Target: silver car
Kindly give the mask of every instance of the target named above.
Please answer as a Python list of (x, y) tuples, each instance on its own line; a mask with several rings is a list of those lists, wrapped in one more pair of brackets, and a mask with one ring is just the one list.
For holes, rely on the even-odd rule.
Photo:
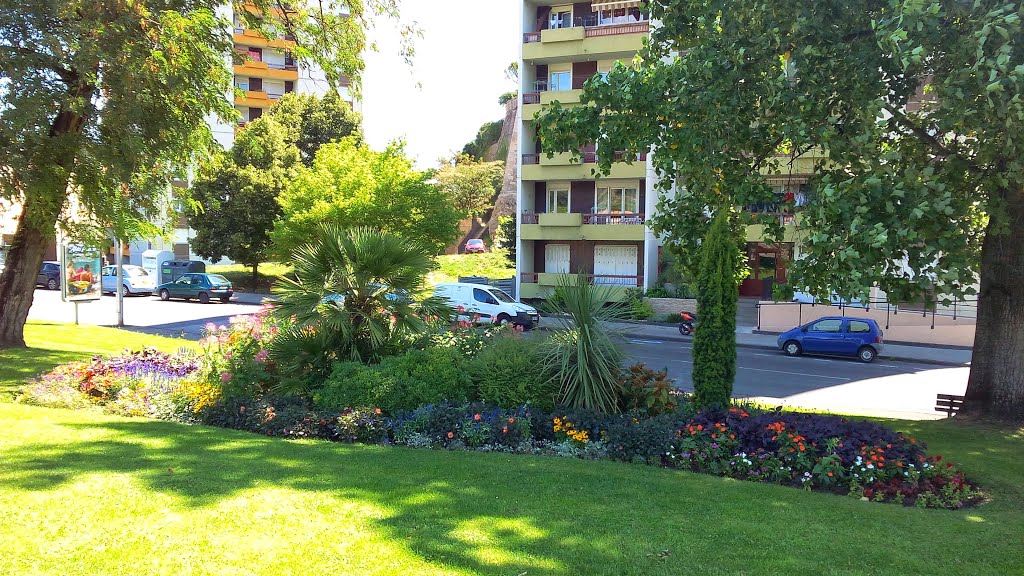
[[(123, 265), (123, 282), (121, 288), (122, 294), (126, 296), (134, 294), (145, 295), (151, 295), (155, 289), (156, 285), (153, 277), (143, 268), (133, 265)], [(117, 273), (116, 266), (107, 266), (102, 268), (102, 289), (104, 293), (116, 294), (117, 289)]]

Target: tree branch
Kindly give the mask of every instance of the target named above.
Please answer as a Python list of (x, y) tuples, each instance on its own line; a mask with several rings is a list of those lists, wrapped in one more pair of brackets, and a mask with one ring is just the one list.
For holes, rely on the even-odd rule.
[(900, 126), (907, 130), (921, 141), (929, 146), (940, 157), (945, 158), (954, 155), (966, 161), (970, 169), (977, 174), (985, 173), (985, 169), (977, 164), (972, 160), (958, 151), (950, 148), (935, 136), (922, 127), (916, 124), (901, 111), (895, 109), (888, 105), (884, 105), (883, 109), (891, 114), (892, 119)]

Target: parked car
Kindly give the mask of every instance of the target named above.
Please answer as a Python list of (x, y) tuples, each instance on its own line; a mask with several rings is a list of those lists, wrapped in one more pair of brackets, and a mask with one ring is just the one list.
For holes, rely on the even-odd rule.
[(789, 356), (797, 356), (804, 353), (812, 354), (854, 356), (864, 363), (871, 363), (883, 350), (883, 332), (874, 320), (864, 318), (824, 317), (781, 334), (777, 340), (777, 346)]
[(483, 240), (479, 239), (471, 239), (466, 242), (465, 248), (465, 253), (485, 253), (487, 250)]
[(459, 317), (464, 320), (477, 318), (479, 323), (500, 325), (511, 322), (528, 328), (539, 323), (539, 314), (535, 308), (517, 301), (500, 289), (482, 284), (462, 283), (443, 283), (435, 286), (434, 296), (445, 299), (449, 305), (459, 311)]
[[(154, 279), (146, 270), (139, 266), (131, 265), (122, 265), (123, 270), (121, 292), (125, 297), (132, 294), (151, 295), (156, 288)], [(102, 291), (106, 293), (115, 294), (117, 290), (117, 266), (104, 266), (102, 270)]]
[[(385, 299), (394, 302), (411, 303), (414, 299), (404, 290), (391, 290), (385, 295)], [(345, 294), (334, 294), (326, 295), (321, 301), (321, 303), (326, 303), (330, 302), (343, 303), (345, 299)], [(386, 288), (383, 284), (371, 283), (367, 286), (375, 289)]]
[(195, 299), (204, 304), (209, 302), (212, 298), (216, 298), (225, 303), (229, 301), (233, 294), (232, 283), (220, 274), (189, 273), (181, 276), (174, 281), (162, 284), (157, 287), (157, 292), (161, 300), (167, 301), (172, 298), (182, 298), (186, 300)]
[(60, 263), (55, 261), (44, 261), (37, 276), (36, 285), (45, 287), (50, 290), (56, 290), (60, 288), (61, 284), (61, 272)]

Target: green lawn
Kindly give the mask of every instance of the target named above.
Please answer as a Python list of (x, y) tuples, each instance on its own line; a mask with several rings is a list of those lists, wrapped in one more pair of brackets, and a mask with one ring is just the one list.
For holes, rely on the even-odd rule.
[(273, 286), (281, 277), (292, 272), (291, 266), (277, 263), (261, 263), (258, 268), (258, 281), (253, 286), (252, 272), (250, 267), (237, 264), (231, 265), (211, 265), (206, 268), (207, 272), (224, 275), (231, 282), (236, 290), (244, 292), (270, 293)]
[(183, 346), (192, 347), (195, 343), (184, 340), (168, 338), (103, 327), (55, 323), (29, 322), (25, 328), (26, 349), (0, 349), (0, 400), (8, 400), (26, 380), (51, 369), (58, 364), (74, 360), (87, 359), (93, 355), (117, 353), (127, 348), (139, 349), (148, 345), (171, 352)]
[[(0, 574), (493, 574), (497, 575), (700, 574), (938, 574), (1003, 575), (1024, 573), (1024, 430), (1001, 429), (958, 422), (888, 422), (928, 443), (932, 451), (960, 464), (991, 495), (992, 502), (964, 511), (920, 510), (644, 466), (550, 458), (333, 444), (320, 441), (285, 441), (220, 429), (114, 417), (93, 412), (57, 410), (0, 402), (0, 543)], [(180, 341), (147, 337), (101, 328), (32, 324), (27, 334), (38, 350), (0, 352), (0, 386), (10, 389), (18, 380), (62, 361), (145, 343), (173, 350)]]
[(457, 281), (460, 276), (480, 276), (498, 279), (513, 278), (515, 274), (515, 269), (513, 264), (509, 262), (504, 252), (490, 252), (482, 254), (471, 254), (445, 255), (437, 257), (438, 269), (430, 274), (429, 278), (433, 283)]

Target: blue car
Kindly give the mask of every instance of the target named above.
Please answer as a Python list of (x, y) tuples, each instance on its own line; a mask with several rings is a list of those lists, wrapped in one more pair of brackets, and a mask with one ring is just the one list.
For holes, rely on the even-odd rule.
[(777, 346), (789, 356), (797, 356), (804, 353), (811, 354), (853, 356), (866, 363), (870, 363), (883, 351), (883, 332), (874, 320), (862, 318), (834, 317), (824, 317), (799, 327), (794, 328), (780, 335), (777, 341)]

